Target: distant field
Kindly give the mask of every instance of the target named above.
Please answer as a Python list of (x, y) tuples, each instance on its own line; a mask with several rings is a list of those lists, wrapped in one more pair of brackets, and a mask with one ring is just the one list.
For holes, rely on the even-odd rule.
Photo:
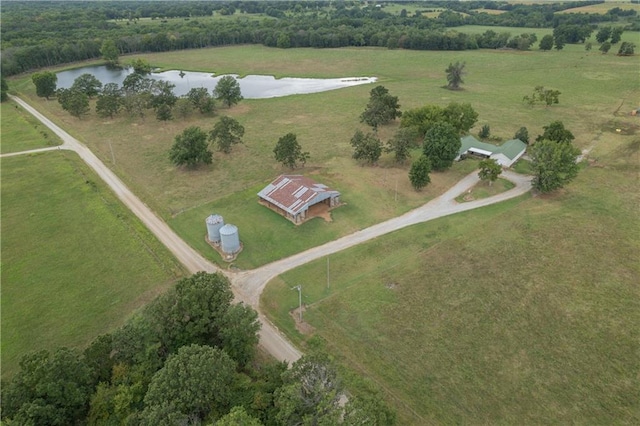
[[(526, 126), (534, 139), (550, 121), (561, 119), (576, 136), (576, 144), (582, 148), (589, 146), (603, 129), (615, 125), (612, 113), (629, 114), (640, 94), (637, 84), (637, 57), (623, 58), (596, 52), (586, 53), (582, 45), (572, 45), (559, 52), (485, 50), (457, 52), (408, 51), (373, 48), (317, 49), (275, 49), (258, 46), (229, 47), (124, 57), (123, 62), (141, 56), (160, 68), (178, 68), (219, 73), (268, 74), (280, 77), (335, 77), (376, 76), (379, 83), (314, 94), (259, 100), (245, 100), (231, 110), (221, 109), (217, 113), (232, 115), (246, 127), (244, 145), (237, 146), (230, 155), (215, 153), (213, 165), (193, 170), (177, 169), (168, 162), (167, 153), (176, 135), (189, 125), (198, 125), (207, 131), (213, 127), (217, 117), (193, 116), (185, 121), (158, 122), (151, 114), (142, 121), (123, 116), (112, 120), (98, 118), (93, 114), (79, 121), (61, 110), (57, 103), (38, 100), (33, 96), (33, 84), (25, 78), (12, 84), (19, 92), (93, 150), (108, 164), (113, 164), (111, 149), (115, 158), (114, 170), (152, 208), (173, 226), (191, 245), (209, 253), (204, 244), (204, 218), (214, 212), (229, 212), (225, 218), (228, 222), (241, 224), (239, 231), (248, 248), (238, 257), (238, 264), (248, 267), (294, 250), (290, 245), (309, 246), (319, 241), (317, 227), (332, 229), (326, 235), (339, 235), (394, 216), (420, 204), (444, 189), (446, 180), (436, 181), (423, 195), (412, 190), (407, 177), (409, 165), (394, 165), (389, 154), (384, 154), (377, 167), (362, 166), (351, 159), (352, 149), (349, 142), (356, 129), (367, 130), (358, 120), (375, 85), (384, 85), (399, 101), (403, 110), (429, 104), (446, 105), (451, 102), (468, 102), (479, 112), (479, 124), (490, 124), (493, 134), (503, 139), (511, 138), (521, 126)], [(289, 132), (297, 133), (300, 145), (312, 155), (306, 167), (293, 172), (311, 175), (346, 193), (347, 207), (335, 210), (333, 224), (308, 224), (296, 229), (267, 209), (257, 209), (255, 192), (281, 173), (291, 173), (273, 160), (273, 148), (278, 138)], [(530, 108), (522, 103), (522, 97), (530, 94), (537, 85), (561, 90), (560, 104), (549, 108), (541, 107)], [(446, 65), (456, 61), (466, 62), (464, 91), (452, 92), (444, 89)], [(395, 124), (381, 128), (379, 134), (384, 142), (398, 129)], [(507, 29), (513, 34), (534, 31), (541, 36), (545, 30)], [(483, 32), (491, 27), (464, 27), (458, 30)], [(270, 251), (262, 249), (263, 236), (269, 236)], [(395, 178), (398, 182), (398, 196), (395, 202)]]
[(609, 1), (603, 3), (584, 6), (568, 9), (557, 13), (563, 14), (570, 13), (581, 13), (602, 14), (606, 14), (610, 10), (617, 7), (623, 10), (635, 10), (640, 13), (640, 4), (636, 4), (628, 2), (616, 1)]
[(2, 123), (2, 139), (0, 145), (0, 152), (2, 154), (59, 145), (61, 142), (57, 136), (11, 100), (0, 104), (0, 115)]
[[(182, 275), (182, 269), (164, 247), (129, 212), (74, 153), (56, 151), (1, 159), (2, 177), (1, 231), (2, 239), (2, 295), (1, 299), (2, 345), (2, 378), (8, 377), (16, 371), (20, 357), (30, 350), (51, 349), (61, 346), (82, 347), (99, 334), (107, 332), (123, 323), (134, 310), (145, 304)], [(3, 116), (2, 137), (3, 143), (8, 140)]]
[(605, 133), (592, 154), (598, 161), (582, 170), (577, 180), (565, 189), (549, 196), (526, 197), (406, 229), (329, 257), (330, 284), (327, 288), (327, 259), (322, 259), (278, 277), (267, 286), (260, 304), (274, 323), (302, 345), (309, 338), (295, 330), (290, 311), (298, 306), (297, 294), (289, 288), (302, 284), (305, 322), (339, 360), (379, 385), (399, 414), (399, 424), (637, 424), (640, 419), (637, 397), (640, 387), (637, 377), (640, 312), (640, 291), (637, 284), (640, 273), (640, 221), (636, 213), (640, 200), (636, 179), (640, 170), (640, 144), (636, 138)]

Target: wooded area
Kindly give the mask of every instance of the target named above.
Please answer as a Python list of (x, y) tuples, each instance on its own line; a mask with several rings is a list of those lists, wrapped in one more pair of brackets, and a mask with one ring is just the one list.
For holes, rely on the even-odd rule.
[[(616, 22), (636, 15), (636, 11), (613, 8), (605, 14), (554, 13), (575, 7), (603, 2), (570, 2), (559, 4), (508, 4), (504, 2), (477, 1), (461, 2), (436, 1), (420, 3), (420, 9), (410, 14), (404, 10), (397, 14), (386, 12), (384, 7), (352, 1), (330, 2), (295, 1), (278, 2), (53, 2), (5, 2), (2, 6), (2, 74), (8, 76), (43, 67), (102, 57), (101, 48), (104, 41), (114, 41), (120, 54), (167, 51), (225, 45), (254, 44), (283, 48), (301, 47), (330, 48), (349, 46), (372, 46), (421, 50), (457, 50), (506, 47), (527, 50), (532, 43), (523, 43), (521, 35), (499, 34), (470, 35), (453, 30), (461, 25), (479, 25), (538, 28), (556, 28), (566, 26), (588, 27), (599, 22)], [(427, 17), (426, 12), (445, 9), (435, 18)], [(477, 9), (504, 11), (499, 14), (490, 14)], [(635, 21), (627, 27), (638, 30), (639, 24)]]

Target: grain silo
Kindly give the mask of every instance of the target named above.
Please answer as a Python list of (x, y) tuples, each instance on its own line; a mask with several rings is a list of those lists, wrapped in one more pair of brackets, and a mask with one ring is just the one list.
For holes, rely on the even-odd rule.
[(213, 214), (206, 218), (206, 222), (208, 235), (208, 241), (215, 243), (220, 243), (221, 239), (220, 230), (225, 224), (222, 216), (215, 214)]
[(221, 228), (219, 230), (221, 241), (221, 245), (223, 253), (232, 254), (237, 253), (240, 249), (240, 243), (239, 239), (238, 228), (234, 225), (230, 224), (226, 224)]

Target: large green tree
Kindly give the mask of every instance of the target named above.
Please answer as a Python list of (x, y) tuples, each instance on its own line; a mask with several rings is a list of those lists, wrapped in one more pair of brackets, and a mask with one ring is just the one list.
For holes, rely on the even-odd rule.
[(87, 413), (89, 397), (92, 391), (91, 386), (91, 374), (89, 369), (76, 352), (62, 347), (50, 355), (46, 350), (28, 354), (23, 357), (20, 363), (21, 370), (16, 374), (8, 384), (3, 384), (2, 391), (2, 418), (7, 424), (24, 425), (66, 425), (81, 424)]
[(89, 73), (84, 73), (75, 79), (71, 89), (86, 94), (90, 98), (91, 98), (99, 94), (103, 86), (101, 82), (93, 75)]
[(411, 127), (399, 128), (392, 138), (387, 143), (386, 151), (394, 154), (395, 161), (399, 163), (404, 163), (411, 156), (410, 153), (412, 147), (414, 147), (417, 139), (417, 131)]
[(36, 87), (36, 92), (37, 96), (42, 97), (48, 99), (55, 94), (57, 85), (57, 75), (54, 73), (49, 71), (35, 72), (31, 77), (32, 81)]
[(370, 98), (364, 112), (361, 114), (360, 121), (365, 123), (372, 127), (375, 130), (381, 125), (387, 124), (401, 116), (400, 106), (397, 97), (390, 95), (388, 90), (383, 86), (378, 86), (370, 91)]
[(417, 160), (412, 163), (409, 173), (409, 179), (413, 187), (417, 191), (419, 191), (423, 188), (430, 183), (431, 162), (430, 162), (429, 158), (422, 154)]
[(75, 117), (80, 118), (84, 115), (88, 114), (90, 110), (89, 101), (89, 97), (84, 93), (77, 90), (69, 89), (59, 89), (57, 92), (58, 101), (64, 110), (68, 112)]
[(236, 406), (227, 414), (215, 422), (214, 426), (262, 426), (262, 423), (257, 419), (249, 415), (244, 408), (240, 406)]
[(191, 126), (186, 129), (180, 134), (175, 137), (175, 141), (169, 152), (169, 158), (172, 163), (177, 166), (185, 165), (189, 167), (194, 167), (199, 163), (212, 164), (212, 152), (208, 150), (207, 134), (197, 126)]
[(186, 96), (193, 106), (195, 108), (202, 114), (209, 113), (213, 112), (215, 108), (215, 102), (209, 93), (207, 89), (203, 87), (190, 89)]
[(570, 130), (566, 129), (562, 121), (552, 121), (548, 126), (543, 126), (544, 132), (536, 138), (536, 141), (549, 140), (557, 142), (572, 142), (575, 138)]
[(242, 138), (244, 135), (245, 129), (238, 121), (231, 117), (226, 116), (222, 116), (219, 121), (215, 124), (213, 129), (209, 132), (209, 140), (218, 147), (218, 150), (226, 154), (230, 153), (233, 145), (242, 143)]
[(371, 133), (364, 134), (361, 130), (357, 130), (350, 142), (354, 150), (352, 157), (357, 160), (362, 160), (370, 164), (375, 164), (381, 156), (383, 149), (382, 142), (376, 136)]
[(479, 166), (480, 170), (478, 174), (479, 178), (484, 181), (488, 181), (490, 186), (497, 180), (499, 176), (502, 172), (502, 168), (495, 159), (488, 158), (480, 161)]
[(433, 170), (440, 171), (449, 168), (453, 163), (454, 159), (458, 156), (461, 145), (460, 137), (454, 127), (447, 123), (437, 123), (429, 129), (425, 136), (424, 149), (424, 154), (430, 159)]
[(116, 83), (107, 83), (103, 88), (100, 94), (98, 95), (95, 108), (98, 115), (102, 117), (112, 117), (119, 112), (123, 104), (123, 97), (122, 92)]
[(553, 35), (549, 34), (548, 34), (544, 36), (543, 36), (539, 44), (539, 49), (544, 51), (548, 51), (552, 49), (554, 44), (554, 39)]
[(309, 158), (309, 152), (303, 152), (301, 146), (297, 140), (297, 136), (293, 133), (289, 133), (279, 139), (273, 151), (274, 152), (275, 160), (281, 163), (286, 167), (292, 169), (296, 168), (298, 162), (302, 163), (303, 166)]
[(550, 192), (563, 187), (577, 176), (578, 170), (577, 158), (581, 151), (573, 146), (571, 142), (560, 142), (549, 140), (542, 140), (536, 142), (531, 149), (532, 167), (534, 174), (534, 178), (532, 182), (534, 188), (541, 192)]
[(224, 103), (229, 108), (233, 105), (239, 103), (243, 98), (241, 91), (240, 85), (236, 78), (230, 75), (227, 75), (220, 78), (214, 89), (213, 93), (216, 98)]
[(478, 118), (478, 114), (469, 103), (462, 103), (462, 104), (453, 102), (449, 104), (443, 109), (444, 116), (444, 120), (450, 124), (461, 134), (468, 133), (470, 129), (474, 126)]
[(177, 419), (183, 416), (190, 420), (191, 424), (205, 420), (218, 418), (228, 410), (232, 395), (232, 386), (235, 376), (236, 363), (223, 351), (216, 348), (192, 344), (188, 346), (181, 347), (176, 354), (168, 358), (163, 368), (154, 375), (144, 399), (145, 409), (142, 414), (143, 424), (158, 425), (166, 415), (172, 415)]
[(447, 88), (451, 90), (460, 90), (460, 85), (464, 83), (463, 77), (466, 73), (465, 68), (466, 63), (460, 63), (458, 60), (457, 62), (448, 64), (450, 65), (445, 69), (447, 80)]
[(111, 39), (108, 39), (103, 41), (100, 49), (100, 53), (105, 61), (106, 60), (109, 65), (113, 66), (118, 64), (119, 60), (119, 52), (117, 47), (115, 41)]

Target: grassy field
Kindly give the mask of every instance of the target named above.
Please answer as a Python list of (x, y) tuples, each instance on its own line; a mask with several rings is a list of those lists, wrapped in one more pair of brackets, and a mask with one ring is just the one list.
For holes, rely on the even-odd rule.
[[(123, 323), (134, 310), (148, 302), (183, 274), (181, 267), (169, 253), (115, 197), (75, 154), (62, 151), (2, 158), (1, 228), (2, 240), (2, 295), (1, 299), (2, 325), (2, 378), (7, 378), (16, 371), (20, 357), (30, 350), (51, 349), (61, 346), (82, 347), (99, 334), (104, 333)], [(3, 142), (8, 140), (5, 130), (10, 129), (3, 120), (2, 132)]]
[(503, 178), (498, 178), (498, 180), (494, 182), (490, 186), (489, 182), (480, 182), (463, 194), (456, 198), (456, 202), (466, 202), (486, 198), (507, 191), (515, 186), (513, 183)]
[[(526, 197), (406, 229), (330, 257), (330, 289), (327, 285), (325, 258), (285, 274), (269, 284), (260, 303), (277, 326), (302, 345), (312, 334), (324, 341), (327, 349), (346, 365), (376, 382), (399, 413), (399, 424), (637, 424), (640, 420), (638, 369), (640, 294), (638, 287), (640, 240), (638, 176), (640, 169), (640, 143), (636, 136), (616, 136), (605, 134), (592, 153), (592, 161), (568, 188), (548, 196)], [(303, 285), (304, 317), (311, 331), (304, 335), (296, 330), (290, 311), (298, 306), (297, 296), (289, 287)]]
[[(351, 159), (350, 139), (356, 129), (365, 129), (358, 121), (374, 85), (359, 86), (322, 93), (261, 100), (245, 100), (231, 110), (219, 109), (218, 114), (232, 115), (246, 127), (244, 142), (229, 155), (215, 153), (213, 165), (193, 170), (177, 169), (168, 162), (167, 153), (175, 135), (187, 126), (198, 125), (209, 131), (217, 118), (195, 115), (184, 121), (158, 122), (151, 116), (138, 120), (123, 116), (112, 120), (98, 118), (93, 114), (79, 121), (62, 111), (57, 103), (35, 99), (32, 83), (26, 77), (19, 81), (12, 81), (11, 86), (96, 152), (150, 206), (173, 225), (190, 244), (204, 251), (204, 219), (213, 212), (229, 213), (228, 222), (240, 224), (240, 235), (247, 248), (237, 259), (240, 266), (251, 267), (274, 258), (275, 253), (286, 254), (291, 241), (303, 233), (311, 234), (308, 244), (319, 242), (311, 228), (332, 228), (330, 236), (338, 235), (390, 217), (422, 203), (445, 188), (450, 178), (434, 179), (434, 185), (423, 194), (413, 192), (407, 177), (409, 165), (397, 166), (386, 153), (377, 167), (363, 167)], [(226, 73), (305, 77), (375, 76), (393, 95), (398, 96), (403, 110), (429, 104), (446, 105), (451, 102), (469, 102), (479, 113), (478, 127), (490, 123), (493, 134), (507, 140), (522, 126), (526, 126), (533, 138), (542, 131), (542, 126), (560, 118), (575, 135), (577, 145), (582, 148), (589, 146), (603, 130), (613, 126), (634, 107), (640, 91), (637, 85), (637, 59), (589, 53), (580, 46), (569, 46), (560, 52), (469, 51), (465, 52), (422, 52), (371, 48), (323, 49), (273, 49), (260, 46), (231, 47), (140, 55), (155, 66)], [(254, 194), (279, 174), (291, 172), (273, 161), (272, 150), (278, 138), (289, 132), (295, 132), (303, 148), (311, 153), (307, 167), (294, 172), (313, 176), (348, 194), (344, 199), (348, 207), (335, 210), (334, 224), (308, 224), (298, 230), (283, 219), (272, 218), (269, 209), (256, 209)], [(560, 104), (550, 108), (525, 106), (521, 101), (537, 84), (561, 90)], [(446, 82), (444, 70), (451, 61), (466, 61), (465, 90), (453, 92), (441, 88)], [(278, 248), (266, 254), (252, 252), (261, 249), (265, 240), (261, 235), (269, 235), (270, 244)], [(380, 135), (384, 141), (393, 135), (398, 124), (381, 128)], [(389, 202), (395, 196), (395, 180), (398, 179), (398, 205)], [(462, 30), (482, 32), (489, 27), (466, 27)], [(111, 146), (116, 159), (112, 165)]]
[(573, 8), (558, 12), (556, 13), (578, 13), (601, 14), (606, 14), (610, 10), (617, 7), (623, 10), (634, 10), (640, 13), (640, 4), (634, 4), (629, 2), (619, 1), (607, 1), (603, 3), (584, 6)]
[(0, 152), (2, 154), (59, 145), (61, 142), (58, 137), (30, 114), (27, 113), (13, 101), (8, 101), (0, 104), (0, 117), (2, 124), (2, 138), (0, 142)]

